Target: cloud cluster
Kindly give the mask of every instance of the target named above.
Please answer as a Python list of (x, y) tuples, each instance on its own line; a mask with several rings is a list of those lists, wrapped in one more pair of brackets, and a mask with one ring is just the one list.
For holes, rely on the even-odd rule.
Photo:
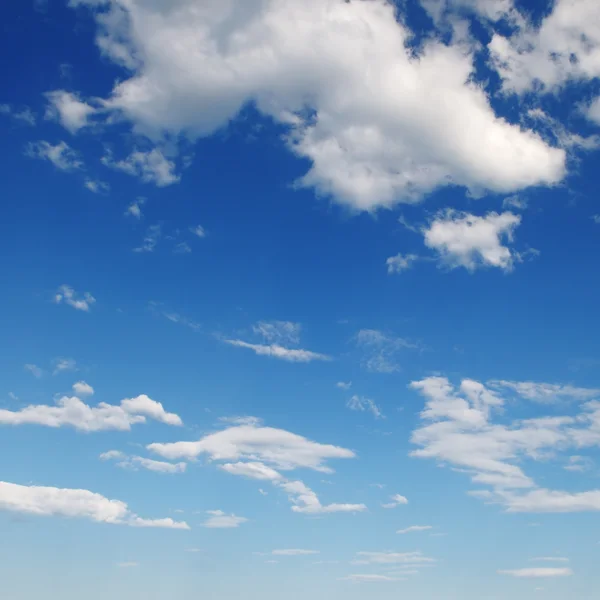
[(113, 450), (102, 453), (99, 458), (105, 461), (112, 460), (116, 461), (117, 466), (127, 469), (136, 470), (140, 468), (159, 473), (169, 474), (182, 473), (186, 471), (187, 463), (183, 462), (175, 463), (171, 463), (163, 461), (158, 461), (135, 455), (128, 455), (120, 451)]
[(58, 304), (64, 303), (77, 310), (88, 312), (93, 304), (95, 304), (96, 300), (89, 292), (85, 292), (82, 294), (78, 294), (71, 286), (64, 284), (59, 287), (54, 297), (54, 302)]

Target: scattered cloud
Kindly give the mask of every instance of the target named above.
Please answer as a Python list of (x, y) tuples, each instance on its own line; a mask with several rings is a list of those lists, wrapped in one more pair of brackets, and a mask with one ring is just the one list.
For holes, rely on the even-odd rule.
[(176, 254), (188, 254), (192, 252), (191, 246), (186, 242), (181, 242), (177, 243), (173, 251)]
[(158, 473), (171, 474), (182, 473), (186, 471), (187, 466), (186, 462), (172, 463), (162, 461), (158, 461), (138, 456), (133, 456), (127, 455), (119, 451), (112, 450), (101, 454), (99, 458), (104, 461), (111, 460), (115, 460), (117, 465), (122, 468), (134, 470), (141, 468)]
[(89, 406), (76, 396), (64, 396), (59, 399), (54, 406), (44, 405), (30, 405), (18, 411), (0, 409), (0, 425), (10, 425), (14, 426), (32, 424), (56, 428), (65, 426), (69, 426), (81, 431), (91, 432), (105, 430), (116, 430), (127, 431), (131, 429), (131, 425), (145, 423), (147, 418), (169, 425), (182, 425), (182, 421), (178, 415), (166, 412), (160, 402), (154, 401), (144, 394), (136, 397), (122, 400), (120, 405), (112, 405), (102, 402), (95, 406)]
[(369, 371), (383, 373), (392, 373), (400, 370), (400, 366), (397, 361), (397, 357), (400, 352), (405, 349), (419, 349), (418, 345), (410, 342), (402, 338), (390, 335), (378, 330), (372, 329), (361, 329), (356, 335), (355, 340), (358, 347), (365, 353), (362, 362), (363, 367)]
[(300, 362), (304, 363), (316, 360), (325, 361), (331, 360), (330, 356), (302, 349), (288, 348), (275, 344), (266, 345), (249, 343), (238, 339), (223, 339), (224, 343), (234, 346), (249, 349), (259, 356), (267, 356), (283, 360), (289, 362)]
[(391, 552), (377, 552), (361, 551), (356, 554), (356, 558), (352, 562), (352, 564), (359, 565), (409, 565), (411, 566), (431, 564), (436, 563), (435, 559), (425, 556), (421, 551), (414, 551), (401, 553)]
[(366, 511), (367, 507), (363, 504), (341, 503), (335, 503), (324, 505), (321, 503), (316, 493), (301, 481), (281, 481), (283, 482), (273, 482), (287, 493), (292, 504), (292, 511), (298, 513), (309, 514), (354, 513)]
[(261, 480), (266, 480), (270, 481), (277, 480), (282, 478), (281, 474), (277, 471), (259, 462), (238, 462), (236, 463), (228, 463), (219, 465), (219, 468), (231, 474), (244, 476), (250, 478)]
[(94, 390), (92, 386), (88, 384), (84, 381), (79, 381), (74, 383), (72, 387), (74, 393), (79, 397), (90, 396), (94, 394)]
[(427, 525), (423, 526), (418, 525), (408, 526), (407, 528), (396, 531), (397, 534), (405, 534), (413, 532), (418, 532), (430, 530), (432, 529), (432, 526)]
[(210, 510), (206, 512), (209, 516), (203, 524), (204, 527), (209, 528), (236, 528), (249, 520), (243, 517), (237, 516), (234, 514), (227, 514), (220, 510)]
[(538, 382), (526, 381), (522, 382), (501, 380), (493, 380), (488, 382), (489, 386), (495, 388), (505, 388), (513, 390), (522, 397), (531, 400), (542, 403), (551, 403), (561, 399), (566, 400), (570, 400), (583, 401), (595, 398), (600, 398), (600, 389), (575, 387), (571, 385), (564, 385)]
[(0, 482), (0, 510), (44, 516), (58, 516), (74, 518), (84, 518), (97, 522), (127, 525), (135, 527), (156, 527), (176, 529), (190, 529), (186, 522), (177, 522), (169, 518), (159, 519), (144, 519), (131, 512), (126, 503), (118, 500), (111, 500), (99, 494), (87, 490), (37, 486), (27, 486), (5, 482)]
[(288, 321), (261, 321), (252, 326), (253, 332), (263, 338), (267, 343), (274, 344), (280, 344), (295, 345), (299, 344), (300, 340), (301, 327), (300, 323), (296, 323)]
[(279, 556), (298, 556), (315, 555), (321, 553), (317, 550), (295, 549), (279, 549), (272, 551), (272, 555)]
[(419, 260), (420, 256), (413, 254), (400, 254), (387, 258), (386, 262), (387, 268), (387, 272), (390, 274), (398, 274), (409, 269), (413, 266), (415, 262)]
[(546, 578), (570, 576), (574, 574), (571, 568), (549, 568), (535, 567), (533, 568), (527, 568), (507, 570), (499, 570), (498, 573), (518, 578)]
[(404, 505), (408, 504), (408, 500), (406, 497), (399, 494), (394, 494), (391, 498), (389, 503), (382, 504), (382, 508), (390, 509), (395, 508), (400, 505)]
[(36, 116), (29, 107), (26, 107), (21, 110), (16, 110), (8, 104), (0, 104), (0, 115), (5, 115), (15, 120), (26, 124), (32, 126), (36, 125)]
[(83, 168), (83, 163), (78, 153), (69, 146), (66, 142), (62, 141), (55, 145), (43, 140), (30, 143), (26, 146), (25, 155), (31, 158), (37, 158), (51, 162), (58, 170), (69, 171), (78, 170)]
[(110, 186), (108, 183), (98, 180), (94, 180), (87, 178), (84, 183), (85, 188), (93, 193), (100, 194), (107, 194), (110, 190)]
[(162, 227), (159, 223), (148, 227), (143, 240), (141, 246), (134, 248), (134, 252), (138, 253), (149, 252), (153, 252), (158, 242), (162, 235)]
[(147, 152), (137, 150), (133, 152), (125, 159), (119, 161), (115, 161), (110, 153), (105, 155), (101, 160), (104, 165), (111, 168), (139, 178), (143, 183), (152, 183), (159, 187), (165, 187), (180, 182), (180, 177), (175, 172), (176, 164), (172, 161), (167, 159), (157, 147)]
[(199, 225), (193, 227), (191, 227), (190, 230), (195, 236), (199, 238), (203, 238), (207, 236), (206, 231), (203, 226)]
[(350, 581), (357, 583), (371, 583), (392, 582), (401, 581), (402, 579), (386, 575), (376, 574), (350, 574), (342, 579)]
[(573, 455), (568, 458), (568, 464), (563, 467), (565, 470), (573, 472), (585, 472), (591, 470), (594, 464), (593, 460), (589, 457), (577, 455)]
[(340, 381), (336, 383), (336, 387), (347, 391), (348, 390), (352, 387), (352, 382), (346, 382)]
[(368, 398), (361, 397), (357, 395), (353, 395), (350, 399), (346, 404), (347, 408), (354, 411), (360, 411), (362, 412), (367, 411), (371, 413), (376, 419), (385, 418), (380, 409), (374, 401)]
[(54, 359), (53, 363), (54, 369), (52, 375), (58, 375), (64, 372), (71, 372), (77, 370), (77, 364), (74, 359), (70, 358), (59, 357), (59, 358)]
[(28, 363), (24, 365), (24, 369), (29, 372), (36, 378), (38, 379), (42, 377), (44, 373), (44, 371), (39, 367), (37, 365)]
[(512, 242), (514, 230), (521, 223), (521, 217), (510, 212), (498, 213), (492, 212), (483, 217), (449, 209), (437, 215), (427, 228), (423, 229), (425, 245), (438, 253), (441, 263), (451, 269), (463, 267), (472, 272), (481, 267), (496, 267), (508, 272), (513, 268), (515, 261), (519, 260), (518, 255), (503, 243)]
[(514, 195), (515, 196), (510, 196), (504, 199), (502, 203), (502, 208), (506, 209), (525, 210), (528, 206), (527, 200), (520, 196)]
[(80, 99), (79, 95), (63, 90), (57, 90), (44, 94), (48, 100), (48, 105), (45, 116), (46, 119), (57, 121), (66, 129), (73, 134), (85, 127), (89, 124), (89, 118), (97, 112), (95, 108)]
[(89, 292), (85, 292), (82, 294), (77, 293), (73, 288), (63, 283), (58, 289), (54, 297), (54, 303), (59, 304), (64, 303), (80, 311), (88, 312), (93, 304), (95, 304), (96, 300)]
[(133, 217), (139, 220), (142, 216), (142, 206), (146, 203), (146, 198), (142, 197), (138, 197), (136, 200), (129, 204), (125, 212), (126, 217), (128, 215)]

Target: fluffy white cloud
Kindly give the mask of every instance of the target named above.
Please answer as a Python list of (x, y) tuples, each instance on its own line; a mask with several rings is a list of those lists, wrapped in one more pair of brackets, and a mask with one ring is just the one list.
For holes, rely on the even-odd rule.
[(126, 503), (118, 500), (111, 500), (97, 493), (82, 489), (74, 489), (38, 486), (27, 486), (4, 482), (0, 482), (0, 510), (48, 516), (58, 516), (84, 518), (99, 522), (114, 524), (122, 524), (137, 527), (158, 527), (180, 529), (190, 529), (186, 522), (174, 522), (171, 518), (159, 519), (143, 519), (130, 511)]
[(473, 482), (491, 487), (492, 491), (484, 489), (472, 491), (471, 495), (504, 505), (508, 512), (571, 512), (600, 510), (600, 489), (573, 493), (565, 491), (540, 488), (518, 465), (524, 458), (535, 459), (552, 457), (556, 451), (576, 447), (600, 445), (600, 403), (595, 401), (586, 402), (578, 415), (541, 417), (502, 424), (493, 423), (494, 414), (504, 406), (504, 400), (498, 393), (473, 380), (464, 379), (457, 391), (445, 377), (430, 377), (410, 384), (412, 388), (420, 391), (426, 397), (426, 404), (421, 416), (425, 424), (413, 431), (411, 441), (420, 447), (410, 455), (422, 458), (432, 458), (469, 474)]
[(69, 372), (77, 370), (77, 364), (75, 360), (71, 358), (59, 357), (61, 358), (56, 358), (53, 362), (54, 368), (53, 375), (58, 375), (64, 372)]
[(546, 578), (570, 576), (574, 574), (571, 568), (546, 568), (536, 567), (534, 568), (527, 568), (507, 570), (499, 570), (498, 573), (507, 575), (518, 578)]
[(58, 304), (64, 303), (78, 310), (89, 312), (90, 308), (97, 301), (89, 292), (85, 292), (81, 295), (76, 292), (73, 288), (67, 285), (61, 285), (58, 289), (54, 297), (54, 302)]
[(25, 151), (26, 155), (32, 158), (37, 158), (47, 160), (53, 164), (57, 169), (65, 171), (71, 171), (81, 169), (83, 164), (78, 153), (70, 147), (67, 143), (63, 141), (53, 145), (46, 141), (42, 140), (27, 145)]
[(357, 345), (364, 353), (362, 364), (364, 368), (372, 372), (387, 373), (391, 373), (400, 370), (400, 366), (397, 361), (397, 356), (400, 351), (404, 349), (419, 349), (418, 345), (410, 342), (402, 338), (393, 336), (374, 329), (362, 329), (357, 334), (355, 339)]
[(196, 237), (203, 238), (207, 236), (206, 231), (202, 225), (198, 225), (190, 228), (190, 230)]
[(43, 405), (30, 405), (18, 411), (0, 409), (0, 424), (7, 425), (13, 425), (36, 424), (56, 428), (64, 426), (70, 426), (81, 431), (88, 432), (106, 430), (131, 430), (131, 425), (146, 422), (146, 417), (171, 425), (183, 425), (180, 417), (173, 413), (167, 413), (160, 402), (154, 401), (144, 394), (135, 398), (122, 400), (120, 405), (112, 405), (102, 402), (95, 406), (89, 406), (76, 396), (70, 397), (64, 396), (58, 400), (55, 406)]
[(532, 185), (555, 183), (564, 176), (565, 152), (549, 146), (537, 134), (496, 116), (484, 89), (472, 80), (474, 53), (464, 44), (445, 45), (432, 36), (416, 58), (406, 44), (413, 33), (396, 20), (394, 4), (383, 0), (369, 2), (272, 0), (251, 4), (218, 0), (184, 0), (164, 6), (145, 0), (71, 0), (71, 5), (93, 6), (98, 23), (97, 44), (105, 56), (132, 71), (131, 77), (117, 83), (104, 106), (149, 135), (183, 133), (190, 137), (209, 135), (226, 125), (249, 102), (253, 102), (261, 113), (288, 127), (287, 143), (292, 152), (312, 162), (309, 171), (298, 182), (355, 209), (370, 211), (402, 201), (414, 201), (437, 187), (454, 183), (476, 191), (487, 189), (504, 193)]
[(95, 108), (80, 99), (79, 95), (62, 90), (55, 90), (46, 94), (49, 104), (45, 115), (47, 119), (56, 120), (72, 134), (89, 124), (88, 119), (96, 112)]
[(206, 512), (209, 516), (203, 524), (204, 527), (209, 528), (236, 528), (240, 525), (248, 521), (248, 519), (243, 517), (237, 516), (234, 514), (229, 515), (220, 510), (210, 510)]
[(353, 395), (350, 399), (346, 404), (347, 408), (354, 411), (362, 411), (360, 412), (368, 411), (377, 419), (381, 418), (385, 418), (381, 410), (373, 400), (356, 395)]
[(390, 257), (386, 260), (387, 270), (389, 274), (397, 274), (402, 272), (411, 268), (416, 261), (419, 260), (419, 256), (412, 254), (397, 254), (397, 255)]
[(101, 454), (99, 457), (102, 460), (116, 460), (119, 467), (129, 469), (136, 470), (140, 467), (155, 472), (169, 474), (181, 473), (186, 472), (187, 464), (183, 462), (177, 463), (171, 463), (162, 461), (158, 461), (138, 456), (130, 456), (116, 450), (112, 450)]
[(432, 526), (427, 525), (425, 526), (418, 525), (408, 526), (407, 528), (396, 531), (397, 534), (405, 534), (413, 532), (417, 532), (426, 531), (432, 529)]
[(275, 470), (259, 462), (239, 462), (235, 463), (227, 463), (219, 466), (221, 469), (231, 474), (244, 476), (250, 478), (261, 480), (269, 480), (271, 481), (281, 479), (281, 474)]
[(72, 388), (74, 393), (79, 397), (90, 396), (94, 394), (94, 390), (92, 386), (88, 384), (84, 381), (80, 381), (73, 384)]
[(592, 121), (599, 125), (600, 125), (600, 97), (596, 97), (592, 102), (586, 110), (586, 116)]
[(497, 267), (506, 271), (511, 270), (518, 255), (502, 242), (512, 242), (514, 229), (520, 224), (521, 217), (510, 212), (498, 213), (488, 213), (485, 217), (449, 210), (438, 215), (431, 223), (429, 227), (423, 230), (425, 245), (439, 253), (441, 261), (450, 268), (463, 267), (472, 271), (481, 266)]
[(493, 66), (502, 77), (505, 90), (518, 93), (542, 89), (548, 92), (554, 91), (568, 81), (585, 81), (600, 76), (600, 30), (597, 25), (598, 6), (595, 0), (556, 0), (550, 12), (537, 27), (520, 14), (515, 22), (519, 30), (509, 38), (495, 33), (488, 46)]
[(367, 507), (363, 504), (335, 503), (323, 505), (314, 491), (308, 487), (301, 481), (284, 481), (275, 483), (287, 493), (292, 504), (292, 511), (299, 513), (310, 514), (323, 514), (345, 512), (351, 512), (353, 513), (366, 511)]
[(129, 204), (125, 212), (125, 215), (130, 215), (137, 219), (141, 219), (142, 215), (142, 206), (146, 203), (146, 199), (142, 197), (138, 197), (135, 201)]
[(266, 345), (264, 344), (255, 344), (235, 339), (225, 339), (224, 342), (233, 346), (250, 349), (258, 355), (272, 357), (290, 362), (310, 362), (316, 360), (327, 361), (332, 360), (330, 356), (302, 349), (288, 348), (275, 344)]
[(277, 550), (273, 550), (271, 554), (278, 556), (298, 556), (315, 555), (321, 553), (317, 550), (295, 549), (279, 549)]
[(404, 505), (408, 504), (408, 500), (406, 497), (399, 494), (396, 494), (391, 497), (391, 501), (388, 503), (382, 504), (382, 507), (388, 509), (395, 508), (400, 505)]
[(176, 166), (174, 162), (166, 158), (158, 147), (146, 152), (138, 150), (134, 151), (126, 158), (116, 162), (110, 154), (105, 155), (102, 159), (102, 163), (108, 167), (139, 178), (145, 183), (153, 183), (159, 187), (165, 187), (173, 184), (179, 182), (180, 178), (175, 172)]

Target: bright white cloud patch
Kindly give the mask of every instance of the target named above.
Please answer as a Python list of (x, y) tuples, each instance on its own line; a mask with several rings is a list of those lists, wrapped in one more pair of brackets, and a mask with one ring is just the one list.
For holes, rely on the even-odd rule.
[(153, 136), (159, 133), (208, 136), (227, 124), (251, 100), (262, 114), (288, 127), (287, 143), (292, 152), (311, 161), (311, 168), (298, 182), (355, 209), (370, 211), (405, 201), (415, 201), (437, 187), (455, 183), (476, 191), (487, 189), (504, 193), (532, 185), (556, 183), (565, 173), (565, 152), (549, 146), (535, 133), (496, 117), (484, 89), (472, 81), (473, 53), (464, 45), (446, 45), (431, 37), (417, 58), (406, 48), (411, 32), (396, 20), (394, 5), (383, 0), (369, 2), (272, 0), (254, 4), (195, 0), (183, 0), (168, 5), (126, 0), (73, 0), (71, 4), (98, 8), (98, 46), (105, 56), (133, 71), (131, 77), (117, 83), (104, 106)]
[(61, 285), (58, 289), (54, 297), (54, 302), (58, 304), (64, 303), (80, 311), (89, 312), (90, 308), (97, 301), (89, 292), (85, 292), (82, 294), (77, 293), (73, 288), (67, 285)]
[(329, 356), (303, 349), (289, 348), (284, 347), (277, 344), (269, 344), (271, 345), (249, 343), (241, 340), (231, 339), (225, 339), (224, 342), (233, 346), (249, 349), (259, 356), (267, 356), (290, 362), (299, 362), (304, 363), (316, 360), (325, 361), (332, 360)]
[(99, 494), (83, 489), (71, 489), (37, 486), (27, 486), (4, 482), (0, 482), (0, 510), (47, 516), (57, 516), (89, 519), (98, 522), (127, 525), (135, 527), (157, 527), (177, 529), (190, 529), (186, 522), (177, 522), (169, 518), (159, 519), (143, 519), (130, 511), (126, 503), (118, 500), (111, 500)]
[(363, 504), (349, 503), (335, 503), (324, 505), (321, 503), (316, 493), (301, 481), (284, 481), (275, 483), (287, 493), (292, 504), (292, 511), (297, 513), (312, 514), (345, 513), (353, 513), (366, 511), (367, 507)]
[(126, 159), (115, 161), (109, 153), (102, 158), (102, 163), (106, 166), (125, 173), (139, 178), (145, 183), (152, 183), (159, 187), (165, 187), (178, 182), (180, 178), (175, 172), (176, 166), (174, 162), (166, 158), (158, 147), (146, 152), (138, 150), (134, 151)]
[(83, 168), (83, 163), (78, 153), (70, 147), (67, 143), (63, 141), (53, 145), (45, 140), (36, 142), (26, 145), (26, 155), (32, 158), (37, 158), (50, 161), (58, 170), (71, 171)]
[(506, 400), (497, 392), (476, 381), (464, 379), (456, 390), (445, 377), (430, 377), (412, 383), (411, 387), (419, 391), (427, 400), (421, 415), (423, 425), (414, 431), (411, 439), (419, 448), (410, 454), (415, 457), (435, 459), (444, 464), (448, 464), (470, 475), (472, 482), (492, 488), (473, 490), (471, 495), (505, 506), (507, 512), (575, 512), (600, 510), (600, 490), (573, 492), (540, 488), (533, 479), (525, 474), (521, 465), (523, 461), (553, 456), (556, 451), (574, 447), (580, 448), (600, 445), (600, 402), (593, 400), (585, 402), (576, 416), (552, 416), (527, 419), (506, 424), (494, 423), (494, 417), (504, 406)]
[(250, 478), (261, 480), (267, 480), (271, 481), (281, 479), (281, 474), (275, 470), (259, 462), (239, 462), (235, 463), (227, 463), (219, 466), (221, 469), (231, 474), (244, 476)]
[(142, 207), (145, 203), (147, 199), (140, 197), (134, 201), (130, 204), (128, 206), (125, 212), (125, 214), (133, 217), (137, 219), (141, 219), (142, 215)]
[(503, 243), (512, 242), (514, 229), (521, 223), (521, 217), (510, 212), (488, 214), (484, 217), (449, 210), (438, 215), (423, 232), (426, 246), (438, 252), (443, 263), (451, 268), (463, 267), (471, 271), (483, 266), (499, 268), (510, 272), (518, 255)]
[(238, 527), (242, 524), (248, 521), (248, 519), (243, 517), (237, 516), (234, 514), (227, 514), (220, 510), (210, 510), (206, 512), (209, 516), (203, 524), (204, 527), (209, 528), (221, 528), (225, 529)]
[(79, 397), (90, 396), (94, 394), (94, 390), (92, 386), (88, 384), (84, 381), (80, 381), (73, 384), (72, 388), (74, 393)]
[(186, 472), (187, 464), (183, 462), (177, 463), (172, 463), (161, 461), (152, 460), (144, 457), (127, 455), (119, 451), (112, 450), (101, 454), (99, 457), (102, 460), (115, 460), (118, 467), (134, 470), (141, 468), (158, 473), (171, 474), (181, 473)]
[(383, 508), (390, 509), (395, 508), (400, 505), (404, 505), (408, 504), (408, 500), (406, 497), (399, 494), (396, 494), (391, 497), (390, 502), (381, 505)]
[(96, 109), (80, 99), (78, 95), (62, 90), (56, 90), (46, 94), (49, 104), (45, 115), (47, 119), (56, 120), (71, 133), (75, 133), (82, 128), (88, 125), (88, 120), (96, 111)]
[(160, 402), (154, 401), (144, 394), (134, 398), (122, 400), (120, 405), (112, 405), (102, 402), (94, 406), (89, 406), (76, 396), (64, 396), (59, 399), (55, 406), (43, 405), (30, 405), (18, 411), (0, 409), (0, 425), (14, 425), (12, 426), (31, 424), (41, 425), (55, 428), (69, 426), (79, 430), (89, 432), (105, 430), (117, 430), (126, 431), (130, 430), (132, 425), (146, 422), (146, 417), (170, 425), (182, 425), (182, 421), (178, 415), (166, 412)]
[(549, 568), (535, 567), (533, 568), (527, 568), (507, 570), (499, 570), (498, 573), (518, 578), (546, 578), (570, 576), (574, 574), (571, 568)]

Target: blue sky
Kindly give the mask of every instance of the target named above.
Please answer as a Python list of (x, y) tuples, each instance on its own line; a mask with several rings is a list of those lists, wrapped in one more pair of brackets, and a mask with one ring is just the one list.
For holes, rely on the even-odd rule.
[(3, 217), (0, 221), (3, 287), (0, 410), (0, 573), (6, 598), (176, 599), (393, 599), (594, 598), (597, 588), (600, 416), (600, 365), (597, 260), (600, 250), (597, 164), (600, 147), (600, 26), (596, 1), (428, 0), (406, 2), (319, 0), (178, 0), (164, 5), (151, 0), (52, 0), (8, 3), (2, 10), (3, 87), (0, 97)]

